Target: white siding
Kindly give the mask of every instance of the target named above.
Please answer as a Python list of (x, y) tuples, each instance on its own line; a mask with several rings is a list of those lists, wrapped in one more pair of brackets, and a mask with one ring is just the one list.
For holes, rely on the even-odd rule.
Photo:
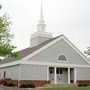
[[(29, 59), (29, 60), (38, 61), (38, 62), (43, 61), (44, 63), (44, 61), (48, 62), (52, 62), (65, 63), (71, 64), (84, 65), (90, 65), (86, 62), (88, 61), (86, 61), (74, 50), (73, 49), (73, 48), (68, 45), (64, 40), (61, 40), (59, 41), (46, 49), (36, 55)], [(60, 62), (60, 60), (58, 60), (59, 55), (63, 55), (62, 54), (66, 56), (68, 60), (68, 62)]]
[(63, 71), (63, 83), (67, 83), (68, 81), (68, 74), (67, 69), (62, 69)]
[(31, 65), (21, 65), (21, 80), (47, 80), (47, 67), (45, 66)]
[(77, 68), (77, 80), (90, 80), (90, 68)]
[(51, 38), (49, 37), (44, 37), (38, 36), (36, 37), (31, 39), (30, 42), (30, 46), (32, 47), (36, 46), (49, 39)]
[(0, 77), (1, 75), (0, 79), (4, 77), (4, 70), (6, 73), (6, 78), (12, 78), (13, 80), (17, 80), (19, 77), (19, 66), (10, 66), (12, 67), (2, 68), (0, 70)]
[(73, 80), (74, 80), (74, 69), (71, 68), (70, 71), (70, 79)]

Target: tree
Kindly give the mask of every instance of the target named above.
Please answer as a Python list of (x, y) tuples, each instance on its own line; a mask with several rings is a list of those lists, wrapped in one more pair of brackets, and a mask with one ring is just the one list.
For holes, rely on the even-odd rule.
[(2, 8), (1, 4), (0, 6), (0, 10)]
[(87, 55), (88, 57), (90, 54), (90, 47), (87, 47), (87, 50), (83, 52)]
[(2, 16), (0, 16), (0, 57), (4, 57), (4, 58), (9, 56), (16, 57), (17, 57), (17, 53), (13, 51), (16, 47), (12, 45), (11, 46), (11, 41), (13, 37), (12, 33), (11, 35), (10, 32), (10, 26), (11, 22), (9, 21), (9, 17), (5, 14)]

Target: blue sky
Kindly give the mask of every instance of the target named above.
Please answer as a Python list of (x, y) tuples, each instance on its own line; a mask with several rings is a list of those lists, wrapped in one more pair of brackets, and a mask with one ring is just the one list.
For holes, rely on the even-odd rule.
[[(90, 46), (90, 0), (43, 0), (43, 5), (44, 19), (47, 26), (46, 29), (47, 32), (50, 32), (54, 35), (52, 36), (57, 36), (63, 34), (78, 48), (82, 51), (88, 46)], [(17, 46), (17, 50), (21, 50), (22, 49), (30, 46), (30, 35), (36, 31), (37, 31), (37, 26), (40, 15), (40, 1), (42, 0), (0, 0), (0, 4), (2, 5), (2, 9), (0, 11), (0, 15), (4, 14), (5, 12), (9, 14), (11, 22), (12, 22), (11, 31), (15, 36), (15, 37), (12, 41), (13, 44)]]

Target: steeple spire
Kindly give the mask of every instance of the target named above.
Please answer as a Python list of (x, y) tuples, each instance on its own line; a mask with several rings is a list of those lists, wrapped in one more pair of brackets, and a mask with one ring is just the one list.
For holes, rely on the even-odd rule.
[(40, 16), (40, 20), (43, 20), (43, 6), (42, 8), (43, 4), (42, 6), (42, 0), (41, 1), (41, 9)]
[(44, 24), (43, 13), (43, 2), (42, 1), (44, 0), (41, 0), (41, 6), (40, 15), (39, 22), (37, 26), (37, 31), (31, 35), (30, 43), (31, 47), (37, 46), (38, 45), (44, 42), (45, 41), (50, 39), (51, 37), (52, 39), (52, 34), (47, 32), (46, 31), (46, 25)]
[(37, 25), (38, 31), (45, 31), (45, 26), (47, 25), (44, 24), (43, 15), (43, 4), (42, 0), (41, 1), (41, 8), (40, 15), (39, 24)]
[(44, 23), (43, 16), (43, 5), (42, 0), (41, 1), (41, 6), (40, 17), (39, 23), (42, 24)]

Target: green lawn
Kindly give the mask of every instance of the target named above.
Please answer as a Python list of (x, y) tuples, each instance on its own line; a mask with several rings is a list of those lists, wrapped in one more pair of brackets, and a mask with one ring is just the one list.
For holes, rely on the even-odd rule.
[(38, 89), (41, 90), (90, 90), (90, 87), (60, 87), (56, 88), (50, 88)]

